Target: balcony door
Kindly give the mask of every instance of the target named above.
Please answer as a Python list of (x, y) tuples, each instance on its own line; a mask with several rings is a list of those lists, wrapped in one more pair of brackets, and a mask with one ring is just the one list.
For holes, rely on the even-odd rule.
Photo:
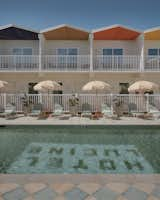
[(77, 67), (77, 61), (78, 49), (76, 48), (59, 48), (58, 50), (57, 48), (58, 62), (59, 67), (63, 67), (72, 68)]
[(16, 67), (17, 68), (21, 68), (27, 66), (27, 65), (32, 63), (32, 61), (30, 55), (32, 55), (32, 48), (13, 48), (12, 52), (15, 57), (12, 59), (14, 59), (14, 63)]
[(147, 68), (152, 70), (154, 69), (156, 70), (160, 68), (160, 49), (158, 48), (152, 48), (148, 49), (148, 55), (146, 61), (146, 66), (144, 67), (148, 67)]
[(113, 68), (121, 67), (120, 66), (122, 65), (122, 61), (123, 49), (119, 48), (103, 48), (103, 67), (111, 69), (110, 68), (114, 69)]

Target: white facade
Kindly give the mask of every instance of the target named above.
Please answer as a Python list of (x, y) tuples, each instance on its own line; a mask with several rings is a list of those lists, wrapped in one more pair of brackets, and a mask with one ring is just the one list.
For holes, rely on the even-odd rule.
[[(50, 79), (62, 82), (63, 86), (63, 93), (82, 92), (81, 87), (87, 82), (91, 80), (100, 80), (105, 81), (111, 84), (113, 89), (113, 93), (120, 93), (120, 83), (126, 83), (131, 84), (137, 80), (141, 80), (143, 79), (156, 82), (160, 84), (160, 64), (158, 55), (153, 57), (148, 56), (148, 49), (160, 49), (160, 40), (144, 40), (144, 34), (140, 33), (136, 39), (128, 40), (95, 40), (95, 38), (83, 40), (48, 40), (44, 38), (43, 33), (39, 33), (39, 40), (0, 40), (0, 80), (4, 80), (10, 82), (6, 92), (12, 93), (17, 92), (28, 92), (28, 84)], [(12, 50), (16, 48), (32, 48), (32, 55), (14, 55)], [(123, 55), (118, 55), (103, 56), (103, 49), (123, 49)], [(58, 49), (73, 49), (77, 48), (77, 55), (58, 55)]]

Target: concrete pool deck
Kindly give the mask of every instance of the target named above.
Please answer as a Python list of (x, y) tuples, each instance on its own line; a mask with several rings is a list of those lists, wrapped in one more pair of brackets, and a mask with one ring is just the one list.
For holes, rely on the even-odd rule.
[(121, 117), (121, 119), (120, 120), (112, 119), (100, 118), (99, 120), (95, 120), (87, 118), (77, 117), (71, 117), (68, 119), (67, 120), (63, 119), (63, 120), (61, 119), (50, 117), (46, 119), (37, 119), (37, 117), (26, 117), (22, 116), (15, 119), (10, 119), (0, 118), (0, 125), (160, 125), (160, 119), (150, 120), (143, 119), (134, 117)]
[[(123, 175), (117, 174), (91, 174), (89, 175), (83, 174), (20, 174), (22, 175), (15, 174), (0, 174), (0, 200), (160, 200), (160, 174), (146, 174), (142, 175), (134, 174)], [(35, 117), (21, 117), (11, 120), (7, 120), (3, 118), (0, 118), (0, 125), (160, 125), (160, 119), (154, 120), (145, 120), (137, 118), (131, 117), (123, 117), (119, 120), (108, 119), (92, 120), (85, 118), (72, 117), (68, 120), (61, 120), (54, 118), (49, 118), (45, 120), (39, 120)]]
[(160, 175), (108, 175), (85, 175), (81, 174), (59, 175), (45, 174), (19, 175), (9, 174), (11, 175), (0, 174), (0, 200), (64, 200), (160, 200)]

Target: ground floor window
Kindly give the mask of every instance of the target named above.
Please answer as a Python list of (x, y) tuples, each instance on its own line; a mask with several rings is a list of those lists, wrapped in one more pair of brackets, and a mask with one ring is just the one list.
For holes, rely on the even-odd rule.
[(29, 83), (28, 84), (28, 93), (31, 94), (38, 94), (38, 91), (36, 91), (35, 92), (34, 87), (37, 83), (38, 82), (31, 82)]
[(120, 94), (128, 94), (129, 92), (128, 91), (129, 83), (119, 83), (120, 90)]

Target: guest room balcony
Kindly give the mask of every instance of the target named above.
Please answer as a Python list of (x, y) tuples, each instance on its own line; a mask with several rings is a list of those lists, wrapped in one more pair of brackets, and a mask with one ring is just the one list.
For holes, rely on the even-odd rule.
[[(96, 55), (98, 56), (82, 55), (69, 55), (65, 56), (55, 55), (45, 55), (41, 56), (37, 55), (0, 55), (0, 72), (57, 72), (160, 72), (160, 56), (145, 56), (143, 57), (136, 55), (110, 56)], [(92, 58), (93, 62), (91, 64)]]

